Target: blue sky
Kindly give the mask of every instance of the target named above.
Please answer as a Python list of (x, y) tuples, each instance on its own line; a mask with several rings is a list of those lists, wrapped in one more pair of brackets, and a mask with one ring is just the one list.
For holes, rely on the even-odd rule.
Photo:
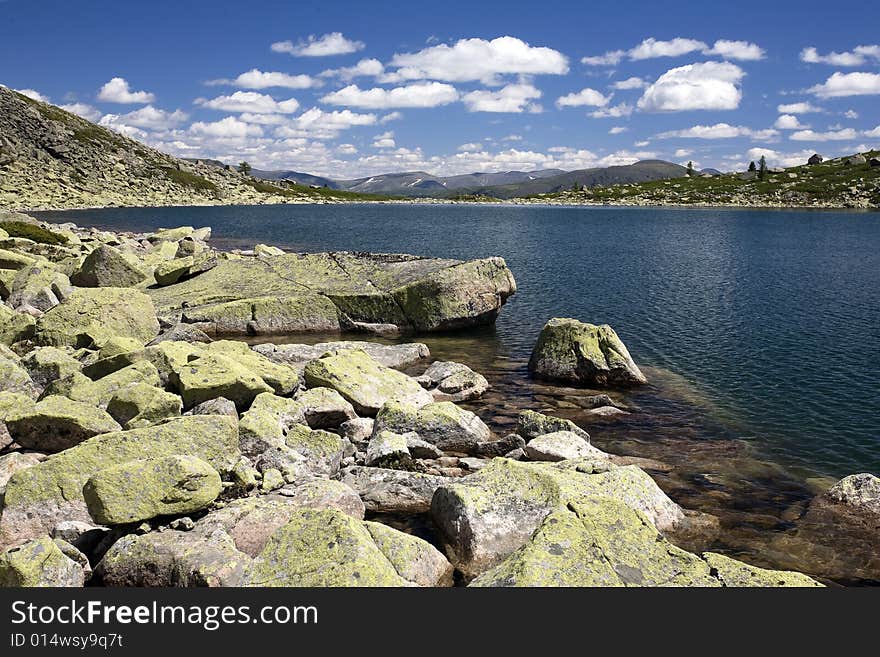
[(880, 2), (849, 3), (768, 1), (747, 3), (573, 2), (475, 2), (409, 3), (237, 1), (113, 2), (90, 0), (0, 0), (0, 84), (39, 96), (175, 155), (250, 162), (259, 168), (291, 169), (342, 178), (396, 171), (426, 170), (436, 174), (551, 168), (584, 168), (656, 158), (731, 171), (766, 153), (770, 165), (794, 165), (814, 151), (834, 155), (880, 146)]

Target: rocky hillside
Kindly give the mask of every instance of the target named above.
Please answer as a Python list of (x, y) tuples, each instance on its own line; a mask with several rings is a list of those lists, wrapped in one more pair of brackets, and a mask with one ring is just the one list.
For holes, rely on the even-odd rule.
[(704, 174), (672, 180), (653, 181), (634, 184), (617, 184), (581, 190), (537, 195), (522, 202), (572, 204), (649, 205), (693, 205), (759, 207), (874, 208), (880, 207), (880, 151), (871, 151), (829, 160), (816, 164), (768, 170), (762, 180), (756, 172), (716, 175)]
[(245, 176), (232, 169), (215, 166), (208, 162), (186, 161), (167, 155), (49, 104), (35, 101), (0, 85), (0, 209), (59, 209), (87, 207), (338, 202), (366, 197), (287, 183), (274, 183)]

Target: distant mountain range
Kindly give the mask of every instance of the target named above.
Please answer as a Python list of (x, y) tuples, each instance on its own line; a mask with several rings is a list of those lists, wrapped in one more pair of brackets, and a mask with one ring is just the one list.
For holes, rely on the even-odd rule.
[(525, 172), (476, 173), (446, 177), (436, 176), (423, 171), (385, 174), (350, 180), (337, 180), (294, 171), (276, 171), (252, 170), (253, 176), (269, 180), (288, 180), (299, 184), (362, 193), (417, 197), (451, 197), (465, 195), (483, 195), (502, 199), (563, 191), (575, 187), (591, 187), (645, 182), (686, 176), (686, 167), (659, 160), (645, 160), (629, 165), (568, 171), (557, 169), (548, 169)]

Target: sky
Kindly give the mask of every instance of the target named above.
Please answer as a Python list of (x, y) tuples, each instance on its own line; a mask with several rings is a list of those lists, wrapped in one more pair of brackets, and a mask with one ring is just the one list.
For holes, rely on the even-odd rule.
[(834, 156), (880, 147), (880, 3), (788, 2), (556, 2), (418, 2), (198, 1), (0, 0), (0, 84), (52, 103), (176, 156), (214, 158), (233, 164), (245, 160), (257, 168), (294, 170), (341, 179), (404, 171), (426, 171), (435, 175), (556, 168), (569, 170), (630, 163), (655, 158), (725, 171), (741, 169), (764, 154), (770, 167), (801, 164), (814, 152)]

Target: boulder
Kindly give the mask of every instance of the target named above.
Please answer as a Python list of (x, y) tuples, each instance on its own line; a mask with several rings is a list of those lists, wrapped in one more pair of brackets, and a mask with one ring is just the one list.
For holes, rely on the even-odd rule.
[(0, 555), (0, 587), (83, 587), (85, 578), (82, 566), (66, 555), (58, 545), (47, 535), (8, 549)]
[(288, 364), (303, 364), (321, 357), (327, 352), (347, 350), (363, 350), (380, 365), (396, 369), (403, 369), (415, 364), (422, 360), (430, 357), (430, 352), (426, 344), (420, 343), (409, 343), (390, 345), (361, 341), (340, 341), (311, 344), (290, 344), (278, 345), (269, 343), (258, 345), (252, 348), (273, 361)]
[(90, 404), (74, 401), (63, 396), (55, 395), (43, 399), (32, 407), (23, 409), (6, 419), (6, 425), (13, 440), (24, 448), (49, 452), (58, 452), (74, 446), (96, 435), (118, 431), (122, 428), (108, 413)]
[(380, 467), (394, 467), (399, 464), (411, 461), (410, 453), (407, 446), (407, 436), (384, 430), (374, 435), (368, 444), (365, 462), (367, 466)]
[(457, 406), (451, 402), (436, 402), (427, 404), (419, 408), (410, 404), (393, 401), (385, 404), (377, 415), (374, 430), (374, 436), (386, 430), (398, 433), (416, 432), (421, 439), (437, 446), (440, 450), (467, 453), (474, 453), (480, 444), (489, 441), (492, 435), (489, 429), (478, 416)]
[(179, 396), (146, 383), (135, 383), (116, 392), (107, 405), (107, 412), (126, 429), (140, 428), (156, 424), (168, 418), (180, 416), (182, 411), (182, 401)]
[(546, 415), (531, 410), (527, 410), (520, 413), (517, 420), (517, 433), (527, 441), (548, 434), (562, 431), (575, 433), (586, 442), (590, 441), (590, 435), (570, 420)]
[(461, 401), (471, 400), (480, 397), (489, 387), (488, 381), (481, 375), (475, 372), (465, 365), (460, 363), (444, 361), (436, 361), (430, 365), (427, 370), (416, 379), (421, 385), (431, 392), (436, 400)]
[(240, 417), (240, 447), (242, 454), (250, 458), (256, 458), (268, 449), (286, 447), (285, 438), (294, 426), (305, 424), (305, 416), (303, 407), (299, 402), (288, 398), (279, 397), (269, 392), (263, 392), (255, 398), (249, 410)]
[(159, 373), (150, 362), (142, 361), (114, 372), (94, 381), (79, 372), (75, 372), (50, 383), (42, 393), (43, 398), (53, 395), (62, 395), (76, 401), (92, 404), (105, 408), (118, 392), (133, 385), (144, 384), (150, 386), (160, 386), (160, 380)]
[(147, 359), (145, 350), (138, 340), (129, 337), (115, 336), (108, 339), (92, 357), (86, 360), (82, 369), (83, 374), (93, 379), (98, 379), (124, 368)]
[(302, 424), (297, 424), (292, 427), (285, 437), (285, 444), (288, 449), (304, 457), (301, 466), (307, 473), (330, 476), (335, 475), (339, 470), (343, 456), (344, 446), (342, 439), (336, 434), (321, 430), (313, 430)]
[(193, 266), (194, 260), (192, 256), (182, 257), (168, 261), (160, 262), (156, 267), (154, 271), (154, 276), (157, 284), (161, 286), (172, 285), (188, 274)]
[(35, 330), (36, 320), (28, 314), (14, 311), (4, 304), (0, 303), (0, 344), (9, 346), (17, 342), (32, 338)]
[(101, 344), (114, 335), (133, 338), (145, 345), (159, 333), (159, 324), (151, 301), (144, 293), (132, 289), (104, 287), (95, 289), (77, 289), (61, 303), (44, 314), (37, 320), (34, 341), (41, 346), (71, 347), (78, 348)]
[(558, 431), (535, 438), (528, 442), (523, 449), (527, 457), (533, 461), (560, 461), (568, 459), (579, 459), (583, 458), (598, 459), (608, 459), (609, 455), (595, 447), (578, 435), (569, 431)]
[(354, 466), (343, 470), (341, 481), (357, 492), (363, 501), (367, 510), (376, 513), (391, 513), (414, 514), (426, 513), (430, 510), (432, 499), (437, 488), (449, 481), (446, 477), (381, 468)]
[(319, 387), (327, 387), (335, 390), (351, 403), (359, 414), (374, 416), (387, 401), (399, 401), (421, 406), (431, 402), (432, 398), (415, 380), (402, 373), (379, 364), (365, 352), (360, 350), (342, 350), (329, 352), (320, 358), (307, 363), (303, 373), (306, 383), (310, 388)]
[(853, 513), (873, 518), (876, 522), (880, 522), (880, 478), (868, 473), (861, 473), (848, 476), (839, 481), (833, 486), (817, 501), (816, 505), (845, 507)]
[(197, 405), (190, 409), (189, 414), (194, 415), (225, 415), (238, 420), (239, 416), (234, 402), (222, 397), (212, 399)]
[(646, 383), (646, 379), (632, 359), (626, 347), (610, 326), (587, 324), (574, 319), (553, 318), (543, 328), (529, 362), (529, 370), (538, 378), (590, 386), (628, 386)]
[(19, 365), (19, 361), (7, 358), (0, 354), (0, 393), (12, 393), (25, 396), (31, 398), (35, 398), (38, 392), (37, 388), (27, 372)]
[(148, 347), (156, 345), (162, 342), (171, 341), (190, 343), (207, 343), (211, 342), (211, 337), (196, 327), (187, 324), (177, 323), (166, 329), (159, 335), (147, 344)]
[(35, 465), (46, 459), (46, 455), (38, 452), (16, 452), (18, 451), (0, 455), (0, 491), (4, 490), (8, 481), (12, 476), (16, 472)]
[(306, 422), (312, 429), (325, 429), (338, 427), (344, 423), (357, 417), (353, 406), (336, 391), (330, 388), (318, 387), (298, 392), (294, 398), (302, 406)]
[(219, 397), (223, 397), (234, 402), (240, 411), (245, 410), (260, 393), (273, 392), (273, 388), (256, 374), (233, 359), (219, 354), (204, 354), (191, 360), (177, 371), (170, 374), (169, 383), (182, 396), (185, 408), (190, 408), (205, 401)]
[(354, 443), (366, 442), (372, 435), (374, 428), (375, 421), (371, 418), (356, 418), (346, 422), (339, 426), (339, 431), (343, 437)]
[(57, 305), (74, 290), (67, 276), (46, 264), (40, 263), (22, 269), (18, 271), (13, 282), (8, 301), (13, 308), (29, 307), (45, 312)]
[(219, 416), (196, 416), (175, 418), (156, 426), (100, 435), (89, 439), (32, 467), (16, 472), (7, 483), (3, 513), (0, 517), (0, 546), (46, 533), (60, 521), (68, 520), (91, 521), (82, 493), (83, 487), (92, 475), (107, 468), (128, 461), (176, 455), (197, 456), (221, 472), (232, 469), (240, 458), (237, 424), (230, 418)]
[(125, 288), (134, 286), (147, 279), (148, 275), (144, 270), (142, 265), (134, 258), (109, 245), (101, 245), (92, 251), (85, 259), (80, 267), (71, 278), (71, 282), (78, 287), (91, 288), (105, 287), (114, 288)]
[(298, 511), (289, 522), (274, 532), (264, 548), (251, 564), (243, 581), (244, 586), (275, 587), (375, 587), (402, 586), (407, 584), (376, 544), (364, 523), (336, 510), (318, 510), (304, 509)]
[(60, 349), (55, 347), (40, 347), (32, 350), (21, 359), (21, 365), (29, 374), (34, 384), (42, 390), (52, 382), (76, 372), (80, 372), (82, 364), (71, 355), (71, 350)]
[(820, 583), (804, 574), (792, 571), (770, 570), (756, 567), (720, 554), (710, 552), (706, 552), (702, 556), (711, 569), (711, 574), (720, 581), (722, 586), (727, 587), (822, 587)]
[(245, 342), (223, 340), (210, 343), (205, 348), (207, 353), (222, 355), (236, 362), (260, 378), (273, 389), (276, 394), (283, 396), (292, 395), (299, 388), (299, 376), (298, 372), (287, 366), (275, 363), (258, 353), (253, 351)]
[(390, 562), (401, 577), (415, 585), (425, 587), (452, 587), (454, 568), (441, 552), (425, 541), (409, 534), (404, 533), (383, 524), (375, 522), (364, 522), (375, 543)]
[(205, 508), (215, 500), (222, 490), (221, 477), (210, 464), (195, 456), (174, 455), (162, 458), (130, 461), (101, 470), (92, 475), (83, 488), (83, 495), (91, 516), (98, 524), (113, 525), (133, 523), (164, 515), (180, 515), (195, 512)]
[(525, 445), (525, 440), (520, 436), (516, 434), (509, 434), (496, 440), (478, 444), (476, 448), (473, 452), (475, 456), (482, 458), (490, 458), (507, 455), (514, 450), (522, 450)]

